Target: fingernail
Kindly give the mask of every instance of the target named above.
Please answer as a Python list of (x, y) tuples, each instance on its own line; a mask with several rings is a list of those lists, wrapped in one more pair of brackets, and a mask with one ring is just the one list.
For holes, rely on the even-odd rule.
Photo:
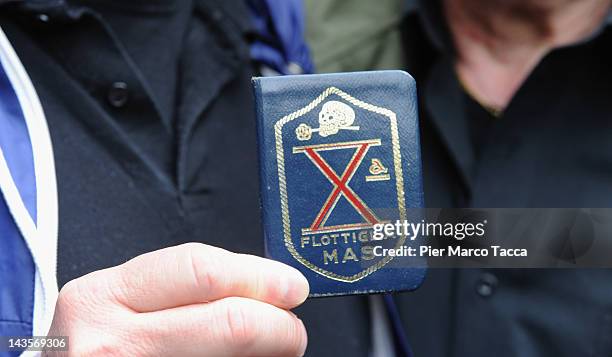
[(295, 270), (296, 271), (284, 276), (281, 280), (281, 285), (279, 288), (282, 292), (285, 301), (288, 305), (292, 305), (301, 304), (307, 297), (309, 293), (309, 284), (306, 279), (299, 271)]

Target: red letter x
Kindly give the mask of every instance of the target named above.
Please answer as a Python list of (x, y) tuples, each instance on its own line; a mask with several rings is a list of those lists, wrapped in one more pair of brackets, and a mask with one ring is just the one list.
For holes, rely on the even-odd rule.
[[(296, 147), (293, 150), (294, 153), (304, 152), (308, 157), (333, 185), (334, 187), (308, 231), (336, 230), (341, 227), (325, 227), (324, 224), (330, 215), (342, 194), (349, 201), (360, 215), (366, 220), (367, 224), (356, 224), (342, 225), (343, 228), (350, 228), (367, 227), (380, 222), (372, 211), (348, 185), (351, 179), (363, 160), (370, 146), (375, 146), (380, 145), (380, 140), (361, 141)], [(337, 174), (325, 160), (320, 156), (319, 151), (342, 149), (348, 148), (356, 148), (355, 152), (348, 164), (341, 177)]]

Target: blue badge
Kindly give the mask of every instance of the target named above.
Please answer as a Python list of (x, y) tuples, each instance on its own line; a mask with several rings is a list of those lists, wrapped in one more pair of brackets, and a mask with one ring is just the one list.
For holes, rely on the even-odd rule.
[(290, 76), (254, 79), (258, 110), (262, 189), (262, 203), (268, 256), (299, 268), (310, 281), (312, 296), (338, 295), (415, 289), (420, 284), (424, 274), (424, 262), (419, 258), (401, 257), (404, 261), (391, 264), (397, 255), (384, 253), (393, 250), (398, 251), (411, 242), (404, 236), (379, 237), (373, 233), (378, 225), (417, 218), (408, 216), (408, 208), (423, 207), (420, 154), (414, 80), (403, 71), (383, 71), (327, 75)]

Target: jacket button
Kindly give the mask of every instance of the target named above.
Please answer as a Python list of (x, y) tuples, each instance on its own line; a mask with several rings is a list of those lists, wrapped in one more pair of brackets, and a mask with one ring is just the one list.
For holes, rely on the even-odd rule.
[(128, 91), (128, 85), (124, 82), (116, 82), (112, 84), (107, 97), (109, 103), (112, 107), (119, 108), (123, 107), (127, 103), (129, 94)]
[(42, 13), (40, 14), (38, 14), (37, 17), (38, 21), (44, 23), (48, 23), (50, 19), (49, 16), (49, 15)]
[(494, 274), (488, 273), (484, 273), (479, 280), (476, 286), (476, 290), (477, 294), (484, 298), (489, 297), (493, 295), (496, 289), (498, 284), (498, 280)]

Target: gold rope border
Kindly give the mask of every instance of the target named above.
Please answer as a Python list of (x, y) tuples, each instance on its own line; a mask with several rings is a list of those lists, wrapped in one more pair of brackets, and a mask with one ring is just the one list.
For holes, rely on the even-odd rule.
[[(316, 98), (306, 106), (290, 114), (285, 116), (275, 123), (274, 127), (275, 131), (278, 173), (285, 246), (294, 258), (303, 265), (317, 273), (333, 280), (351, 283), (360, 280), (381, 268), (392, 260), (394, 256), (386, 256), (377, 263), (358, 273), (351, 276), (340, 275), (321, 268), (302, 257), (293, 244), (291, 238), (287, 191), (285, 171), (282, 129), (284, 125), (310, 112), (329, 96), (335, 94), (350, 103), (363, 109), (388, 117), (391, 124), (391, 129), (393, 157), (396, 180), (396, 188), (398, 197), (398, 206), (401, 220), (406, 220), (406, 211), (404, 197), (404, 189), (399, 138), (396, 115), (393, 111), (367, 103), (356, 98), (335, 87), (329, 87)], [(396, 248), (402, 247), (407, 237), (402, 236), (398, 241)]]

